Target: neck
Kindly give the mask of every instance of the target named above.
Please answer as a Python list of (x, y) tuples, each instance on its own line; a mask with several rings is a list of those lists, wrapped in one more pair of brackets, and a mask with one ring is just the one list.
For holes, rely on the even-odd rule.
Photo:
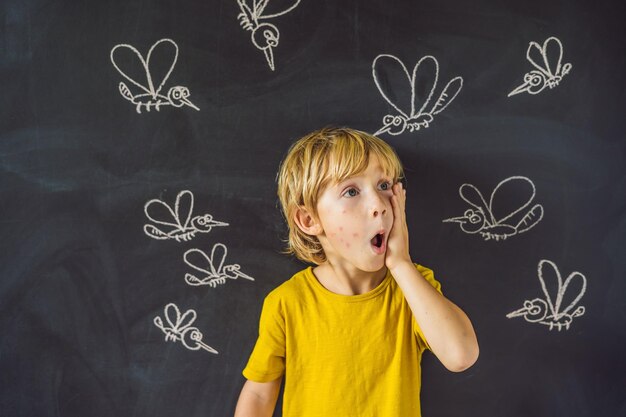
[(313, 269), (314, 274), (318, 280), (325, 288), (334, 293), (342, 295), (358, 295), (366, 293), (373, 290), (382, 282), (385, 277), (388, 269), (384, 266), (379, 270), (371, 272), (359, 270), (353, 266), (335, 265), (327, 262), (318, 266)]

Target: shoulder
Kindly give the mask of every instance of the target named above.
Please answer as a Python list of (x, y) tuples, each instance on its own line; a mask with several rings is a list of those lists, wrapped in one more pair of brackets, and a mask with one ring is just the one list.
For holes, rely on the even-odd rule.
[(307, 287), (307, 279), (306, 275), (309, 268), (306, 268), (296, 273), (286, 281), (271, 291), (265, 298), (265, 305), (277, 307), (279, 306), (283, 307), (291, 302), (302, 298)]
[(414, 265), (418, 271), (432, 286), (440, 292), (441, 292), (441, 283), (436, 279), (435, 278), (434, 271), (431, 269), (422, 265), (415, 263)]

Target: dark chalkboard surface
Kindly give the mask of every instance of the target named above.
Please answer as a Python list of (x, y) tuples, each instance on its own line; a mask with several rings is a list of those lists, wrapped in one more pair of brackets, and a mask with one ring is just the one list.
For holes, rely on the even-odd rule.
[(290, 143), (309, 131), (334, 123), (374, 132), (390, 124), (380, 136), (394, 146), (405, 165), (408, 188), (408, 217), (413, 260), (434, 269), (446, 295), (469, 313), (482, 346), (479, 361), (465, 373), (451, 374), (431, 354), (424, 357), (422, 404), (424, 416), (626, 416), (626, 192), (624, 7), (621, 2), (308, 1), (270, 0), (263, 11), (246, 1), (5, 1), (0, 4), (0, 232), (0, 416), (231, 416), (244, 380), (241, 373), (255, 340), (263, 296), (306, 265), (279, 254), (286, 229), (276, 202), (275, 172)]

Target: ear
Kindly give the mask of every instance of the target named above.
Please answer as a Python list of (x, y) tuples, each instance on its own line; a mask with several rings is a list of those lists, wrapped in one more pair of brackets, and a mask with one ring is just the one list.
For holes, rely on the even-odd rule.
[(299, 206), (294, 214), (294, 221), (301, 231), (309, 235), (313, 235), (315, 236), (321, 234), (323, 230), (321, 224), (309, 210), (302, 206)]

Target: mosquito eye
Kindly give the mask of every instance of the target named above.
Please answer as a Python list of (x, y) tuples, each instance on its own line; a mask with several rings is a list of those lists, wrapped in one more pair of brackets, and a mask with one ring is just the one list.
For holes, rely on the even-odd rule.
[(467, 209), (464, 214), (465, 216), (471, 224), (476, 224), (480, 222), (481, 218), (478, 212), (474, 211), (475, 210)]
[(278, 41), (276, 37), (272, 31), (268, 29), (263, 32), (263, 34), (266, 40), (268, 46), (273, 47), (274, 47), (278, 45)]
[(543, 78), (538, 74), (534, 72), (525, 75), (524, 80), (524, 81), (528, 83), (532, 86), (538, 86), (543, 80)]

